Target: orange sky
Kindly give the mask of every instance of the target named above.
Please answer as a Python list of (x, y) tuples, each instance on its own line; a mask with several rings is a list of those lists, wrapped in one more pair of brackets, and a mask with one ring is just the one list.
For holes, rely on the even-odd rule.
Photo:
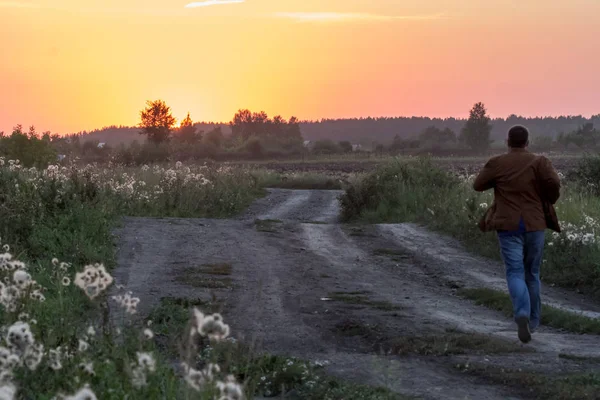
[(14, 124), (35, 125), (41, 130), (64, 133), (114, 124), (137, 124), (140, 110), (148, 99), (163, 98), (181, 120), (189, 110), (194, 120), (230, 120), (237, 109), (244, 108), (303, 118), (412, 115), (464, 116), (475, 101), (484, 101), (493, 116), (522, 115), (600, 114), (600, 0), (586, 0), (208, 0), (213, 3), (232, 1), (236, 3), (186, 8), (187, 0), (0, 0), (0, 130), (8, 131)]

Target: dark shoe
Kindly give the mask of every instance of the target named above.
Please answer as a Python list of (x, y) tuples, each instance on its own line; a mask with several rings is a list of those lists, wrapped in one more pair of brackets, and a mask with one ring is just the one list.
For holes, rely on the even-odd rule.
[(518, 317), (516, 320), (518, 327), (518, 336), (521, 342), (526, 343), (530, 342), (531, 340), (531, 334), (529, 326), (529, 319), (526, 317)]

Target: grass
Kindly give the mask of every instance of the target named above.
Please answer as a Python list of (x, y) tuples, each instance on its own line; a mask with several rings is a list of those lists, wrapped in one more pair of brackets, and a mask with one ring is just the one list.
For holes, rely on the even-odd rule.
[(533, 350), (519, 346), (515, 346), (514, 343), (487, 335), (472, 333), (453, 332), (444, 334), (428, 334), (417, 336), (401, 336), (386, 340), (381, 345), (382, 349), (387, 353), (398, 355), (405, 355), (416, 354), (426, 356), (438, 356), (468, 354), (493, 354), (523, 352), (530, 352)]
[[(28, 264), (28, 272), (44, 289), (45, 302), (35, 302), (25, 296), (13, 313), (0, 307), (1, 329), (5, 331), (22, 319), (30, 323), (33, 338), (47, 350), (60, 349), (74, 356), (61, 358), (61, 369), (52, 370), (47, 354), (35, 372), (24, 366), (16, 366), (1, 384), (14, 383), (20, 398), (50, 399), (60, 394), (73, 395), (87, 383), (99, 399), (141, 399), (178, 398), (206, 400), (219, 397), (213, 381), (198, 392), (191, 389), (174, 367), (183, 361), (200, 370), (209, 361), (219, 363), (223, 372), (216, 379), (222, 379), (230, 373), (244, 386), (247, 395), (278, 395), (293, 390), (302, 399), (401, 399), (387, 390), (357, 385), (327, 377), (319, 367), (303, 361), (259, 353), (246, 343), (231, 341), (209, 343), (207, 338), (190, 336), (190, 307), (199, 307), (205, 312), (222, 311), (224, 305), (215, 300), (164, 298), (150, 316), (151, 326), (126, 315), (116, 321), (110, 319), (107, 293), (90, 300), (77, 286), (64, 284), (65, 280), (75, 281), (75, 274), (81, 272), (86, 264), (105, 262), (109, 271), (115, 264), (115, 248), (111, 232), (122, 216), (189, 217), (227, 217), (240, 212), (255, 198), (264, 194), (260, 180), (247, 171), (229, 167), (192, 167), (178, 166), (150, 168), (54, 168), (44, 171), (24, 170), (6, 166), (0, 168), (0, 235), (4, 244), (10, 244), (10, 252)], [(232, 265), (224, 263), (188, 267), (176, 278), (201, 288), (231, 288)], [(134, 374), (139, 366), (138, 355), (144, 353), (156, 362), (155, 370), (142, 372), (147, 384), (134, 388)], [(72, 264), (62, 269), (50, 262), (53, 257)], [(258, 229), (277, 225), (276, 221), (258, 222)], [(94, 375), (90, 375), (80, 367), (80, 363), (93, 366)], [(0, 278), (10, 283), (12, 275), (0, 270)], [(83, 339), (89, 346), (84, 352), (77, 349)], [(90, 326), (96, 334), (90, 337)]]
[[(345, 222), (366, 223), (392, 223), (413, 222), (447, 235), (460, 241), (467, 250), (501, 262), (497, 238), (493, 233), (484, 234), (479, 231), (477, 224), (487, 205), (492, 203), (492, 192), (476, 193), (471, 186), (471, 178), (456, 175), (440, 168), (430, 159), (423, 158), (410, 161), (397, 160), (379, 166), (376, 170), (353, 183), (341, 198), (342, 218)], [(591, 234), (595, 237), (596, 243), (600, 242), (600, 236), (594, 233), (600, 231), (600, 197), (596, 196), (586, 188), (573, 182), (564, 182), (562, 194), (556, 207), (564, 232), (556, 237), (548, 233), (546, 241), (545, 260), (541, 273), (543, 281), (563, 287), (577, 289), (600, 297), (600, 246), (571, 239), (584, 234)], [(566, 264), (573, 268), (563, 268)]]
[(296, 172), (287, 174), (283, 174), (266, 171), (255, 172), (262, 186), (268, 188), (303, 190), (342, 190), (345, 186), (341, 177), (318, 173), (306, 173)]
[(261, 220), (263, 219), (259, 219), (255, 220), (255, 226), (258, 232), (276, 233), (279, 232), (278, 226), (283, 222), (281, 220), (273, 219), (269, 219)]
[[(261, 188), (249, 173), (234, 169), (226, 169), (195, 167), (188, 171), (184, 168), (137, 169), (88, 167), (82, 168), (54, 168), (44, 171), (25, 170), (0, 165), (0, 235), (14, 257), (27, 263), (27, 271), (44, 289), (45, 302), (22, 301), (14, 314), (0, 307), (1, 329), (7, 329), (21, 318), (29, 323), (34, 339), (50, 351), (58, 347), (75, 355), (72, 359), (62, 358), (62, 369), (55, 371), (49, 367), (48, 355), (44, 357), (39, 368), (34, 372), (25, 367), (17, 367), (12, 371), (19, 398), (50, 399), (60, 393), (73, 394), (88, 381), (98, 398), (116, 399), (181, 398), (207, 398), (202, 393), (190, 393), (184, 381), (171, 369), (168, 361), (156, 350), (161, 347), (162, 333), (156, 333), (156, 341), (145, 340), (142, 331), (144, 327), (136, 326), (133, 320), (111, 321), (107, 313), (109, 299), (105, 293), (93, 300), (88, 299), (79, 288), (72, 284), (64, 286), (64, 280), (74, 282), (75, 275), (87, 264), (104, 263), (109, 271), (115, 264), (112, 230), (117, 226), (120, 216), (131, 215), (174, 217), (222, 217), (232, 215), (242, 210), (256, 197), (262, 194)], [(156, 358), (156, 372), (148, 377), (148, 385), (139, 389), (132, 388), (131, 363), (137, 359), (136, 352), (147, 352)], [(210, 280), (201, 282), (202, 286), (231, 286), (228, 282), (214, 278), (229, 273), (225, 264), (200, 267)], [(77, 365), (82, 362), (92, 362), (95, 374), (92, 378)], [(78, 351), (79, 340), (89, 341), (89, 350), (84, 353)], [(70, 264), (62, 269), (50, 262), (54, 257)], [(96, 337), (88, 337), (89, 325), (97, 332)], [(5, 271), (0, 271), (0, 278), (10, 280)], [(170, 315), (177, 320), (190, 315)]]
[(509, 369), (486, 365), (471, 365), (460, 364), (456, 366), (464, 373), (478, 377), (492, 383), (509, 387), (520, 393), (523, 398), (541, 400), (594, 400), (600, 398), (600, 374), (593, 372), (585, 374), (575, 374), (559, 376), (548, 376), (537, 373)]
[(362, 291), (357, 291), (355, 292), (336, 292), (330, 293), (328, 297), (332, 300), (354, 305), (363, 305), (372, 308), (384, 311), (392, 311), (402, 309), (398, 306), (386, 301), (378, 301), (372, 300), (367, 297), (368, 292)]
[[(223, 342), (211, 347), (210, 351), (203, 353), (202, 357), (227, 366), (227, 370), (246, 382), (246, 395), (250, 398), (257, 396), (275, 397), (294, 392), (295, 398), (310, 399), (344, 399), (348, 398), (370, 400), (403, 400), (408, 398), (389, 392), (385, 389), (359, 385), (330, 377), (325, 374), (320, 363), (311, 363), (294, 358), (265, 354), (242, 342)], [(224, 305), (215, 300), (209, 301), (195, 299), (173, 298), (163, 298), (160, 303), (152, 312), (148, 319), (153, 321), (152, 326), (162, 343), (161, 351), (173, 359), (186, 350), (181, 344), (183, 339), (182, 335), (188, 322), (192, 307), (197, 307), (207, 313), (220, 311)]]
[(217, 263), (215, 264), (205, 264), (200, 267), (200, 271), (204, 274), (217, 275), (232, 275), (232, 265), (228, 263)]
[(600, 357), (593, 357), (581, 356), (563, 353), (559, 353), (558, 357), (564, 359), (579, 362), (587, 362), (600, 363)]
[[(233, 282), (231, 278), (227, 277), (218, 277), (216, 276), (230, 275), (231, 271), (231, 267), (226, 265), (217, 265), (216, 270), (210, 268), (215, 268), (214, 266), (204, 267), (189, 267), (185, 268), (176, 275), (176, 280), (181, 283), (187, 285), (199, 288), (216, 289), (228, 289), (233, 286)], [(215, 271), (218, 273), (213, 273)]]
[(365, 338), (373, 338), (377, 330), (377, 326), (370, 325), (359, 322), (352, 320), (343, 320), (335, 325), (334, 332), (340, 335), (350, 337), (359, 336)]
[[(600, 320), (594, 319), (546, 305), (542, 305), (542, 313), (541, 324), (551, 327), (581, 334), (600, 334)], [(495, 310), (500, 311), (508, 317), (512, 317), (513, 314), (511, 301), (509, 296), (502, 292), (485, 288), (480, 289), (461, 289), (457, 292), (459, 296), (475, 301), (477, 305), (482, 305)]]

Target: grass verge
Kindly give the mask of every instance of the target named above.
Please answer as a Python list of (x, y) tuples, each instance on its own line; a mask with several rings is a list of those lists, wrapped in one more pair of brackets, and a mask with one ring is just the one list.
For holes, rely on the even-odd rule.
[(299, 173), (281, 174), (272, 172), (262, 171), (255, 173), (259, 180), (261, 187), (270, 188), (304, 190), (343, 190), (346, 186), (340, 177), (330, 175), (314, 173)]
[(456, 367), (464, 373), (475, 376), (496, 384), (507, 386), (519, 392), (521, 396), (528, 399), (545, 400), (594, 400), (600, 398), (600, 374), (594, 373), (551, 377), (535, 373), (508, 369), (484, 365), (469, 365), (461, 364)]
[(427, 356), (438, 356), (468, 354), (493, 354), (523, 352), (532, 352), (533, 350), (521, 346), (517, 346), (512, 342), (487, 335), (472, 333), (451, 332), (443, 334), (435, 335), (431, 334), (419, 336), (402, 336), (386, 340), (381, 344), (381, 348), (387, 353), (399, 355), (404, 355), (415, 354)]
[[(541, 324), (551, 327), (581, 334), (600, 334), (600, 320), (594, 319), (545, 305), (542, 305), (542, 315)], [(508, 294), (495, 290), (484, 288), (478, 289), (459, 289), (457, 293), (461, 297), (475, 301), (475, 303), (504, 313), (507, 317), (512, 318), (513, 314), (512, 304)]]
[(371, 308), (378, 309), (384, 311), (392, 311), (402, 309), (398, 306), (386, 301), (380, 301), (372, 300), (367, 296), (370, 292), (362, 291), (357, 291), (355, 292), (336, 292), (330, 293), (328, 297), (332, 300), (354, 305), (363, 305)]
[[(226, 341), (205, 348), (199, 356), (203, 361), (218, 362), (245, 384), (247, 398), (258, 396), (274, 397), (286, 395), (285, 398), (298, 399), (329, 399), (404, 400), (408, 398), (393, 393), (385, 389), (359, 385), (330, 377), (324, 373), (323, 366), (328, 365), (326, 361), (308, 362), (294, 358), (264, 354), (246, 343), (231, 341)], [(210, 301), (195, 299), (171, 298), (163, 298), (158, 306), (154, 309), (149, 317), (155, 332), (161, 343), (161, 350), (170, 358), (184, 357), (185, 349), (182, 345), (185, 328), (190, 316), (192, 307), (201, 308), (203, 312), (216, 312), (222, 309), (223, 305), (214, 299)]]
[[(356, 181), (347, 189), (341, 198), (342, 218), (345, 222), (389, 223), (414, 222), (459, 240), (468, 251), (500, 261), (500, 255), (497, 237), (493, 233), (482, 234), (477, 227), (477, 223), (493, 199), (493, 192), (477, 193), (472, 188), (473, 177), (442, 170), (429, 159), (420, 159), (412, 162), (396, 161), (379, 166), (375, 171)], [(541, 273), (543, 281), (568, 288), (574, 288), (600, 296), (600, 245), (600, 234), (600, 197), (575, 182), (564, 182), (561, 198), (555, 207), (564, 231), (560, 234), (548, 234), (546, 239), (545, 260)], [(573, 268), (563, 268), (566, 264)]]

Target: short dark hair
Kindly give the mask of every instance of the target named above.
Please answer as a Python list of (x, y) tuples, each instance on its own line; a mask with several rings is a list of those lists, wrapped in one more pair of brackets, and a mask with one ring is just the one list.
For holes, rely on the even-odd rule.
[(529, 131), (524, 126), (518, 125), (511, 128), (508, 133), (508, 143), (509, 147), (514, 148), (524, 148), (528, 144), (529, 136)]

